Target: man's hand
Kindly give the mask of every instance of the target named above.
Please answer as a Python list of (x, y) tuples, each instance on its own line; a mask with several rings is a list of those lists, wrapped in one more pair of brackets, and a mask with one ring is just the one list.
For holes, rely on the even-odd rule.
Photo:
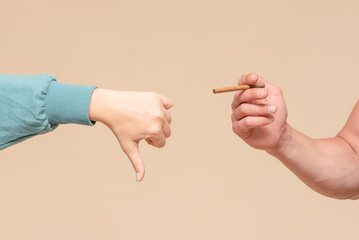
[(305, 135), (288, 125), (286, 121), (287, 115), (287, 110), (281, 90), (256, 74), (241, 75), (243, 76), (239, 80), (239, 85), (246, 84), (252, 85), (258, 82), (265, 82), (265, 88), (254, 88), (237, 92), (232, 103), (232, 121), (233, 131), (247, 143), (251, 146), (256, 148), (265, 150), (270, 154), (277, 158), (312, 189), (323, 195), (339, 199), (359, 199), (359, 157), (357, 153), (359, 148), (359, 143), (358, 139), (359, 133), (358, 121), (359, 117), (359, 100), (354, 109), (346, 124), (336, 137), (321, 139), (313, 139)]
[(262, 77), (254, 73), (250, 74), (242, 75), (238, 82), (238, 85), (245, 85), (243, 84), (253, 85), (259, 82), (265, 82), (265, 88), (254, 88), (237, 92), (234, 97), (231, 107), (233, 112), (231, 118), (233, 131), (248, 144), (252, 147), (268, 151), (279, 148), (286, 131), (289, 127), (286, 122), (287, 116), (287, 110), (281, 89), (269, 83)]
[(131, 162), (136, 172), (136, 178), (139, 183), (142, 180), (145, 172), (144, 163), (139, 151), (138, 145), (141, 140), (145, 139), (147, 143), (156, 147), (161, 148), (165, 146), (166, 140), (171, 134), (170, 125), (172, 121), (170, 113), (167, 110), (171, 108), (173, 104), (167, 97), (155, 93), (147, 92), (125, 92), (102, 89), (95, 89), (92, 96), (89, 109), (89, 118), (93, 121), (98, 121), (103, 123), (110, 128), (118, 140), (123, 150), (127, 155)]

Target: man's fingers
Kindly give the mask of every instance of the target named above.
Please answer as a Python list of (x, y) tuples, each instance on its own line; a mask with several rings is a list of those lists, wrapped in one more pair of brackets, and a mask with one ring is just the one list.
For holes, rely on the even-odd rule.
[(243, 103), (247, 103), (259, 100), (265, 99), (268, 95), (268, 91), (264, 88), (252, 88), (254, 89), (250, 89), (242, 91), (238, 91), (235, 95), (231, 106), (233, 110)]
[(274, 121), (274, 117), (272, 116), (249, 116), (237, 121), (233, 121), (232, 126), (234, 132), (238, 134), (246, 133), (250, 131), (251, 129), (267, 125), (273, 122)]
[(242, 103), (244, 104), (240, 104), (233, 112), (233, 116), (235, 120), (239, 120), (245, 117), (250, 116), (267, 116), (276, 112), (276, 106), (268, 105), (261, 104), (261, 105), (256, 104)]
[(238, 81), (238, 85), (254, 85), (258, 80), (258, 75), (254, 73), (249, 73), (251, 74), (243, 74)]
[(143, 160), (139, 151), (138, 143), (130, 141), (129, 142), (121, 143), (121, 146), (123, 150), (126, 154), (131, 162), (136, 173), (136, 178), (137, 182), (141, 182), (144, 177), (145, 171), (144, 163)]
[(164, 106), (166, 110), (170, 109), (173, 105), (172, 101), (168, 98), (162, 95), (159, 95), (160, 98), (163, 106)]

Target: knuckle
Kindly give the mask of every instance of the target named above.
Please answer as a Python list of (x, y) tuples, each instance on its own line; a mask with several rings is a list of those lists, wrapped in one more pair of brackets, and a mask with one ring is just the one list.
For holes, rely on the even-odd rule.
[(236, 123), (232, 123), (232, 131), (236, 133), (238, 132), (238, 127)]
[(231, 117), (232, 124), (234, 124), (236, 121), (236, 116), (233, 110)]
[(158, 94), (154, 92), (149, 92), (147, 93), (149, 97), (149, 98), (156, 101), (160, 101), (160, 99), (159, 94)]
[(171, 124), (172, 122), (173, 121), (171, 116), (169, 116), (168, 123)]
[(161, 131), (162, 131), (160, 127), (157, 125), (155, 126), (151, 129), (149, 133), (151, 134), (149, 135), (153, 135), (156, 136), (160, 135)]
[(232, 125), (232, 129), (234, 133), (239, 134), (242, 132), (243, 132), (244, 129), (243, 128), (239, 122), (233, 122)]
[(236, 119), (240, 119), (241, 115), (239, 108), (238, 106), (233, 112), (233, 114), (232, 114), (235, 120)]
[(155, 113), (153, 117), (154, 122), (155, 121), (162, 122), (165, 118), (166, 117), (162, 114), (158, 113), (157, 114)]
[(237, 108), (233, 110), (232, 115), (232, 120), (237, 119), (238, 119), (240, 114), (239, 115), (238, 108)]
[(165, 136), (167, 138), (169, 138), (171, 135), (172, 134), (170, 129), (169, 129)]
[(161, 142), (158, 146), (158, 148), (162, 148), (165, 147), (166, 143), (166, 141)]
[(243, 125), (245, 128), (249, 128), (253, 125), (253, 121), (249, 118), (245, 118), (241, 121), (243, 121)]
[(236, 99), (236, 95), (235, 95), (232, 101), (231, 106), (231, 108), (233, 111), (236, 105), (236, 101), (237, 103)]
[(242, 92), (241, 91), (237, 91), (234, 97), (235, 98), (239, 98), (242, 94)]
[(276, 86), (273, 88), (273, 90), (274, 94), (280, 96), (284, 95), (283, 94), (283, 92), (281, 88)]
[(152, 97), (157, 97), (157, 93), (153, 92), (148, 92), (148, 95)]
[(161, 131), (159, 128), (156, 128), (151, 131), (151, 135), (155, 135), (156, 136), (160, 135)]
[(237, 108), (237, 113), (241, 115), (246, 114), (248, 111), (248, 104), (242, 103), (244, 104), (239, 105)]
[(243, 97), (243, 92), (239, 91), (234, 95), (234, 96), (231, 106), (233, 108), (234, 108), (239, 104), (242, 102), (242, 97), (243, 99), (242, 95)]

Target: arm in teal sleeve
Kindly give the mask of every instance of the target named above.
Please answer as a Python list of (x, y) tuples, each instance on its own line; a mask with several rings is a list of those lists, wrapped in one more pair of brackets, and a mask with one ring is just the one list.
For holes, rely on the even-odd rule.
[(48, 74), (30, 75), (0, 75), (0, 150), (34, 136), (52, 131), (60, 124), (73, 123), (93, 126), (93, 122), (89, 120), (88, 114), (90, 99), (95, 86), (84, 86), (58, 83), (54, 77)]

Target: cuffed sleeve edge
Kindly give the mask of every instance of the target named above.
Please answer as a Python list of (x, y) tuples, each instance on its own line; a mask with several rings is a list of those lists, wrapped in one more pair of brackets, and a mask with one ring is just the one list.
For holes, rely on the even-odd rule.
[(97, 87), (93, 86), (87, 86), (59, 83), (55, 81), (51, 81), (49, 86), (46, 98), (46, 113), (50, 124), (59, 124), (74, 123), (92, 126), (96, 123), (89, 119), (89, 106), (93, 90)]

